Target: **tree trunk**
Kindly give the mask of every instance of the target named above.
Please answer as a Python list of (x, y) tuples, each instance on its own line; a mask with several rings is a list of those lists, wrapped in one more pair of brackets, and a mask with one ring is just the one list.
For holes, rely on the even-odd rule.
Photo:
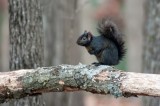
[[(10, 35), (9, 33), (10, 45), (10, 70), (21, 69), (26, 69), (35, 68), (43, 65), (43, 45), (42, 38), (43, 40), (42, 25), (42, 13), (41, 9), (40, 2), (39, 0), (9, 0), (9, 12), (10, 16), (9, 21), (9, 29)], [(42, 97), (35, 97), (33, 98), (29, 97), (27, 98), (11, 102), (10, 101), (10, 105), (21, 106), (39, 106), (43, 105), (43, 102)]]
[[(144, 64), (143, 69), (145, 73), (149, 73), (160, 74), (160, 5), (159, 7), (160, 1), (158, 0), (146, 0), (145, 5), (145, 18), (146, 18), (144, 23), (144, 55), (143, 60)], [(151, 97), (145, 97), (144, 100), (144, 106), (159, 106), (160, 104), (160, 99), (159, 97), (155, 98)]]
[(126, 33), (125, 34), (127, 38), (127, 53), (128, 53), (127, 57), (128, 61), (127, 62), (128, 70), (134, 72), (141, 72), (142, 70), (142, 54), (143, 36), (142, 32), (143, 33), (142, 29), (143, 25), (143, 8), (144, 0), (125, 0), (125, 18), (126, 30), (125, 28)]
[[(76, 47), (76, 39), (78, 38), (79, 34), (79, 16), (77, 12), (76, 11), (78, 3), (78, 1), (76, 0), (65, 0), (67, 1), (61, 0), (48, 0), (44, 1), (42, 0), (43, 4), (45, 4), (44, 13), (44, 19), (45, 39), (45, 66), (57, 65), (66, 63), (69, 64), (78, 64), (80, 60), (80, 53), (78, 49)], [(83, 102), (82, 95), (81, 93), (73, 93), (75, 94), (69, 93), (51, 93), (44, 96), (49, 96), (49, 100), (47, 97), (46, 104), (48, 106), (82, 106)], [(54, 100), (52, 99), (53, 97), (54, 99)]]

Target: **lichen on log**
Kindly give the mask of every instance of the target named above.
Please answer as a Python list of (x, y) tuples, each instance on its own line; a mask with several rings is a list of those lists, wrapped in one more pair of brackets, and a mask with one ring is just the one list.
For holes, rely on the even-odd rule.
[[(1, 72), (0, 75), (0, 103), (2, 103), (9, 100), (10, 99), (17, 99), (28, 96), (32, 96), (41, 94), (47, 92), (67, 92), (83, 90), (86, 91), (99, 94), (110, 94), (116, 97), (116, 98), (119, 97), (123, 96), (125, 97), (141, 95), (156, 96), (160, 96), (160, 88), (159, 83), (160, 79), (160, 75), (148, 74), (137, 73), (127, 72), (121, 71), (110, 66), (102, 65), (98, 66), (90, 65), (86, 65), (81, 64), (77, 65), (63, 65), (47, 67), (41, 67), (34, 69), (26, 69), (9, 72)], [(144, 79), (145, 80), (140, 80), (140, 79)]]

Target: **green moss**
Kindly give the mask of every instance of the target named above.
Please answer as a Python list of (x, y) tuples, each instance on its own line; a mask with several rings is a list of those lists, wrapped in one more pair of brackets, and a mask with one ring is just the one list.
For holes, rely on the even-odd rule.
[(120, 73), (118, 74), (116, 73), (115, 75), (114, 71), (112, 74), (111, 72), (110, 78), (111, 78), (107, 85), (108, 91), (109, 89), (110, 94), (114, 95), (114, 97), (117, 97), (115, 98), (120, 97), (122, 96), (122, 90), (121, 92), (120, 87), (121, 83), (120, 85), (120, 79), (118, 78), (122, 75)]

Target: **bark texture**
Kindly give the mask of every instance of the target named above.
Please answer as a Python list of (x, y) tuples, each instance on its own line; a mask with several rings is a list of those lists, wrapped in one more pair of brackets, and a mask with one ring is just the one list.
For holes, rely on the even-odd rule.
[[(78, 38), (79, 34), (79, 25), (80, 27), (79, 19), (79, 15), (76, 11), (78, 6), (78, 0), (42, 0), (42, 4), (44, 5), (44, 16), (43, 14), (44, 19), (45, 43), (45, 66), (49, 66), (62, 64), (66, 63), (67, 64), (78, 64), (80, 60), (80, 50), (76, 44), (76, 39)], [(82, 93), (71, 93), (57, 92), (59, 93), (54, 92), (54, 93), (45, 94), (45, 95), (47, 99), (45, 100), (47, 106), (83, 106), (83, 98)]]
[[(143, 68), (144, 72), (149, 73), (160, 74), (160, 1), (158, 0), (146, 0), (145, 3), (145, 17), (144, 32), (144, 56), (143, 60), (144, 64)], [(156, 106), (160, 105), (160, 99), (159, 97), (157, 98), (148, 97), (144, 98), (144, 106)]]
[[(40, 2), (39, 0), (9, 0), (9, 16), (10, 14), (9, 21), (9, 29), (10, 35), (9, 33), (10, 45), (10, 70), (23, 69), (28, 68), (26, 69), (35, 68), (43, 65), (43, 44), (42, 40), (43, 36), (42, 29), (42, 14)], [(41, 105), (40, 102), (41, 101), (40, 98), (36, 97), (32, 98), (27, 98), (23, 100), (20, 100), (15, 102), (11, 102), (10, 105), (13, 106), (13, 105), (20, 106), (27, 105), (32, 106)]]
[(10, 69), (12, 70), (24, 68), (35, 68), (42, 65), (43, 59), (43, 48), (42, 35), (43, 37), (42, 28), (42, 13), (40, 3), (38, 0), (13, 0), (9, 0), (9, 12), (10, 16), (9, 21), (10, 41), (10, 65)]
[(123, 72), (112, 67), (108, 66), (100, 66), (88, 65), (90, 66), (80, 64), (75, 66), (71, 65), (62, 65), (49, 67), (45, 67), (34, 69), (25, 69), (17, 71), (0, 73), (0, 103), (2, 103), (8, 100), (9, 99), (18, 99), (27, 96), (32, 96), (47, 92), (77, 91), (82, 90), (88, 91), (93, 93), (104, 94), (111, 94), (115, 96), (116, 97), (120, 97), (122, 96), (127, 97), (140, 95), (151, 96), (160, 96), (160, 75), (152, 74), (147, 74), (128, 72)]

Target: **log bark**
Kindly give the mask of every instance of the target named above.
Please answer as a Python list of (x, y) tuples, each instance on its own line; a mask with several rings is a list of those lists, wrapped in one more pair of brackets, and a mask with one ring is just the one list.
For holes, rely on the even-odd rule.
[(63, 65), (48, 67), (43, 67), (35, 69), (26, 69), (9, 72), (1, 72), (0, 75), (0, 103), (6, 102), (10, 99), (17, 99), (28, 96), (32, 96), (41, 94), (47, 92), (56, 92), (77, 91), (82, 90), (100, 94), (111, 94), (115, 96), (116, 97), (120, 97), (122, 96), (127, 97), (141, 95), (149, 96), (153, 96), (155, 97), (160, 96), (160, 75), (152, 74), (147, 74), (128, 72), (124, 72), (109, 66), (104, 66), (104, 65), (96, 67), (97, 66), (89, 65), (84, 65), (80, 64), (75, 66), (71, 65)]

